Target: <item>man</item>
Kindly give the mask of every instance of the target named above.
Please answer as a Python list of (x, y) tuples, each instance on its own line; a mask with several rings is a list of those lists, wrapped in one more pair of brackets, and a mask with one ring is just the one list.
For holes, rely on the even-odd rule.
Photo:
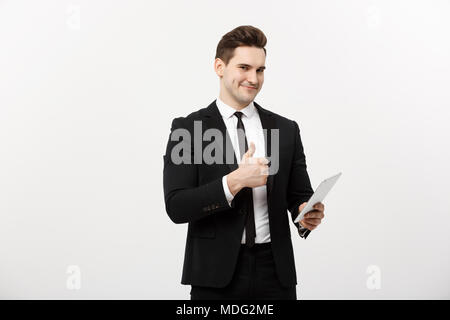
[[(208, 106), (187, 116), (174, 119), (164, 159), (164, 188), (166, 211), (174, 223), (189, 223), (181, 284), (191, 284), (191, 299), (296, 299), (296, 272), (287, 212), (289, 210), (293, 220), (303, 208), (313, 193), (308, 175), (303, 148), (297, 123), (265, 109), (253, 101), (263, 85), (266, 53), (266, 38), (262, 31), (252, 26), (240, 26), (223, 36), (217, 47), (214, 69), (220, 80), (220, 96)], [(310, 232), (320, 224), (324, 216), (324, 206), (320, 202), (296, 226), (301, 237), (306, 238)], [(214, 140), (216, 148), (211, 156), (222, 161), (212, 162), (204, 157), (212, 139), (209, 130), (215, 130), (223, 135)], [(230, 162), (227, 153), (230, 149), (235, 160)], [(276, 169), (269, 175), (269, 155), (271, 159), (270, 168)]]

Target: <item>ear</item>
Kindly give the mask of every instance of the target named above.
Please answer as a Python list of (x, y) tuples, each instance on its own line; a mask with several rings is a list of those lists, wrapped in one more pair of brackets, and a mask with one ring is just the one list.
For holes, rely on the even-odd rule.
[(214, 62), (214, 69), (216, 73), (219, 77), (222, 77), (223, 75), (224, 63), (220, 58), (216, 58)]

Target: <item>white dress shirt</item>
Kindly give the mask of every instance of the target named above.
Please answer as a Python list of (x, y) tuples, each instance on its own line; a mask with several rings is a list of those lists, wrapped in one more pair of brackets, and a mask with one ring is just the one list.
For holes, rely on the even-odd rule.
[[(244, 115), (241, 117), (249, 146), (252, 141), (255, 145), (255, 152), (253, 157), (265, 157), (265, 143), (263, 130), (258, 111), (252, 102), (247, 106), (240, 110)], [(271, 241), (270, 235), (266, 185), (254, 188), (252, 188), (255, 223), (256, 234), (255, 243), (266, 243)], [(234, 114), (237, 110), (226, 104), (220, 98), (216, 98), (216, 103), (225, 124), (233, 146), (237, 160), (240, 162), (240, 153), (237, 132), (237, 125), (238, 119)], [(225, 195), (230, 205), (234, 197), (231, 193), (228, 187), (226, 176), (224, 176), (222, 180)], [(245, 228), (242, 237), (241, 243), (245, 245)]]

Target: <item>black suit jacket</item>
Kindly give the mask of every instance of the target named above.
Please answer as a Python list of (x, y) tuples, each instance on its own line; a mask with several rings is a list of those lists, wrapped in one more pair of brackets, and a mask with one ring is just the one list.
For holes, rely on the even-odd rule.
[[(194, 164), (194, 121), (201, 121), (202, 132), (213, 127), (220, 130), (226, 139), (230, 139), (224, 122), (214, 100), (209, 106), (192, 113), (186, 117), (174, 118), (171, 131), (181, 128), (186, 130), (191, 134), (192, 140), (188, 141), (191, 145), (191, 164), (175, 164), (171, 158), (172, 149), (180, 141), (172, 141), (169, 136), (164, 162), (163, 180), (166, 211), (174, 223), (188, 223), (188, 228), (182, 278), (181, 283), (200, 286), (225, 287), (232, 278), (241, 244), (241, 240), (245, 224), (246, 206), (241, 197), (242, 193), (236, 194), (230, 207), (227, 201), (222, 184), (222, 177), (239, 167), (235, 156), (233, 164), (226, 164), (225, 159), (222, 164)], [(268, 176), (267, 185), (268, 211), (272, 251), (279, 280), (283, 286), (295, 286), (297, 282), (293, 250), (289, 225), (288, 210), (293, 220), (298, 215), (298, 207), (302, 202), (307, 202), (313, 193), (308, 174), (298, 124), (293, 121), (264, 109), (254, 102), (264, 129), (279, 129), (279, 168), (277, 174)], [(266, 135), (266, 155), (271, 156), (271, 134)], [(202, 151), (211, 141), (202, 142)], [(222, 146), (224, 151), (226, 144), (225, 139)]]

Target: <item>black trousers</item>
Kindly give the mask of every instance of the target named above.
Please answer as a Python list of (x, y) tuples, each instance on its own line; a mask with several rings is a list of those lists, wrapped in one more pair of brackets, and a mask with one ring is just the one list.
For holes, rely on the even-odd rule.
[(217, 300), (230, 299), (235, 300), (248, 299), (263, 300), (267, 299), (274, 300), (296, 300), (296, 286), (288, 287), (283, 287), (279, 281), (276, 273), (275, 266), (270, 243), (256, 244), (251, 248), (241, 245), (241, 246), (235, 271), (232, 279), (228, 285), (223, 288), (219, 288), (192, 286), (191, 293), (191, 300)]

